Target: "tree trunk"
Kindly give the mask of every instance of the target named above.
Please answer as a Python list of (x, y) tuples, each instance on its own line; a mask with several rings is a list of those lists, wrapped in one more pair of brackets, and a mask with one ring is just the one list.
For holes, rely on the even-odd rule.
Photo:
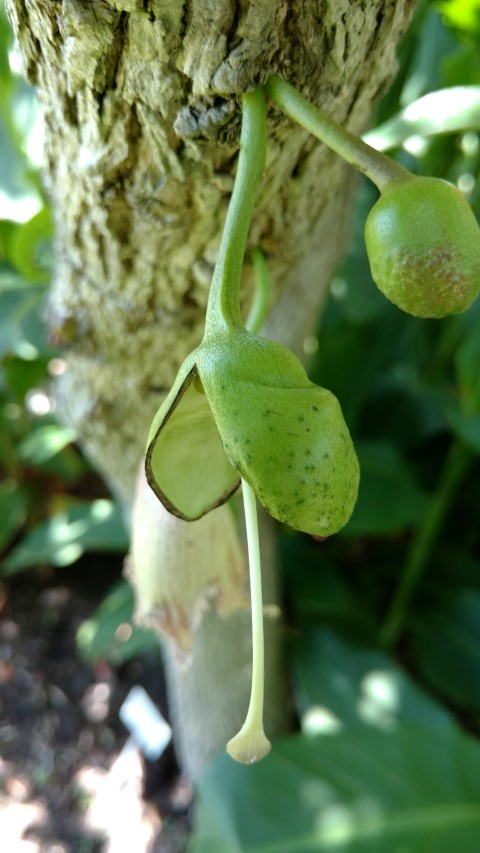
[[(394, 48), (405, 29), (414, 0), (256, 0), (6, 0), (6, 7), (20, 44), (27, 79), (38, 87), (46, 122), (46, 184), (53, 203), (56, 229), (56, 270), (50, 302), (49, 323), (53, 339), (66, 349), (69, 369), (56, 390), (61, 419), (75, 426), (88, 453), (126, 506), (131, 505), (135, 478), (151, 418), (171, 384), (184, 357), (200, 340), (209, 285), (234, 174), (239, 131), (239, 95), (278, 72), (355, 132), (365, 127), (373, 100), (387, 87), (395, 68)], [(208, 525), (176, 523), (167, 541), (191, 542), (201, 552), (213, 536), (219, 544), (205, 577), (196, 575), (196, 600), (189, 599), (181, 580), (172, 592), (165, 537), (151, 534), (150, 560), (158, 563), (153, 608), (175, 645), (189, 648), (187, 665), (168, 652), (173, 705), (180, 710), (179, 743), (184, 765), (194, 777), (208, 757), (233, 734), (248, 702), (249, 615), (244, 609), (244, 567), (237, 538), (225, 532), (225, 516), (216, 512)], [(353, 185), (349, 167), (271, 108), (267, 167), (250, 234), (250, 246), (261, 245), (269, 256), (274, 286), (273, 309), (265, 332), (302, 353), (302, 343), (315, 321), (327, 284), (344, 246)], [(273, 682), (281, 685), (278, 619), (271, 632)], [(286, 723), (281, 686), (269, 695), (278, 730)], [(187, 549), (182, 546), (183, 563), (177, 567), (177, 578), (189, 573)], [(247, 259), (244, 290), (248, 301), (251, 270)], [(149, 530), (166, 529), (162, 517)]]

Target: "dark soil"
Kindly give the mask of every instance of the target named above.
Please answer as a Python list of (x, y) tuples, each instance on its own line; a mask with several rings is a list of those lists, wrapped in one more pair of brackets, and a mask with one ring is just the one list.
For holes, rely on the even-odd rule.
[[(143, 761), (135, 750), (121, 752), (129, 737), (118, 717), (118, 710), (132, 686), (142, 685), (166, 717), (167, 713), (160, 659), (155, 656), (132, 660), (115, 670), (105, 660), (92, 667), (78, 657), (75, 638), (78, 627), (96, 608), (105, 592), (121, 573), (119, 559), (99, 557), (86, 557), (74, 567), (39, 574), (26, 573), (0, 586), (0, 834), (2, 850), (47, 853), (112, 851), (180, 853), (186, 849), (191, 798), (189, 787), (179, 776), (171, 746), (155, 764)], [(129, 840), (119, 832), (123, 821), (128, 826)]]

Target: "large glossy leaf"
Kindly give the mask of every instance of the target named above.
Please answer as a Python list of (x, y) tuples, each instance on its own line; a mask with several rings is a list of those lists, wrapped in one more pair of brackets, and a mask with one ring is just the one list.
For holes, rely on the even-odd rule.
[(416, 484), (407, 463), (393, 446), (383, 442), (356, 443), (360, 465), (361, 475), (358, 499), (352, 517), (341, 533), (342, 536), (376, 535), (400, 530), (419, 521), (426, 509), (428, 498)]
[(425, 609), (412, 620), (412, 651), (416, 665), (426, 680), (444, 695), (463, 707), (480, 714), (480, 592), (476, 589), (463, 588), (440, 597), (433, 607)]
[(305, 631), (293, 647), (294, 681), (304, 730), (310, 733), (318, 733), (324, 730), (338, 730), (347, 725), (363, 724), (385, 730), (391, 729), (401, 721), (415, 721), (433, 724), (446, 721), (448, 717), (447, 713), (414, 684), (412, 680), (385, 654), (375, 648), (351, 643), (329, 630), (316, 627)]
[(212, 764), (200, 783), (198, 824), (192, 848), (193, 853), (387, 853), (478, 853), (480, 829), (480, 746), (448, 723), (434, 726), (403, 723), (389, 733), (365, 727), (350, 727), (335, 735), (311, 737), (300, 736), (275, 744), (271, 754), (259, 764), (247, 768), (236, 765), (225, 755)]

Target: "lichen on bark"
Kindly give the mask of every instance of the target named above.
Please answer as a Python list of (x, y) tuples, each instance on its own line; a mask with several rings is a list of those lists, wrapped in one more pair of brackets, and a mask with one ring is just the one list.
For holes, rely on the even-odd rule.
[[(395, 47), (408, 22), (413, 0), (236, 0), (6, 0), (6, 7), (19, 42), (27, 78), (38, 88), (46, 122), (45, 181), (54, 207), (56, 266), (49, 307), (50, 334), (67, 353), (68, 369), (56, 391), (60, 418), (75, 426), (84, 447), (119, 496), (129, 505), (149, 423), (188, 351), (200, 341), (209, 285), (234, 174), (239, 130), (239, 95), (277, 72), (298, 86), (305, 95), (357, 132), (367, 124), (373, 101), (387, 86), (395, 70)], [(271, 109), (268, 163), (250, 235), (250, 246), (262, 245), (269, 257), (274, 285), (273, 309), (265, 332), (301, 351), (345, 242), (353, 182), (346, 166), (317, 142)], [(208, 663), (208, 644), (203, 633), (198, 649), (192, 653), (190, 700)], [(234, 637), (229, 644), (222, 637), (224, 659), (244, 667), (247, 645)], [(209, 748), (186, 760), (193, 775), (217, 743), (214, 732)], [(244, 298), (247, 303), (252, 270), (246, 261)], [(181, 694), (182, 675), (173, 669), (172, 679)], [(195, 717), (195, 710), (182, 709), (183, 715)], [(214, 606), (206, 624), (217, 619)]]

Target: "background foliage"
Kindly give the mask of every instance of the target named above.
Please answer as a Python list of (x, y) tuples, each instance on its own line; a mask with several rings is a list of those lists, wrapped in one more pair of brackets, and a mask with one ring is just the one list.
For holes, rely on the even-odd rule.
[[(197, 853), (343, 851), (477, 851), (480, 834), (480, 530), (480, 302), (463, 315), (435, 322), (408, 318), (384, 300), (371, 281), (363, 243), (363, 222), (376, 197), (371, 185), (361, 183), (349, 251), (333, 282), (321, 321), (310, 375), (339, 396), (360, 457), (362, 479), (358, 504), (349, 525), (336, 537), (324, 543), (283, 530), (281, 549), (293, 705), (298, 715), (298, 734), (278, 744), (266, 760), (253, 768), (239, 767), (223, 756), (212, 764), (199, 787), (198, 819), (192, 848)], [(38, 174), (41, 128), (34, 96), (18, 76), (6, 19), (0, 14), (0, 526), (3, 583), (14, 573), (53, 565), (63, 572), (87, 550), (126, 550), (127, 538), (120, 513), (76, 445), (73, 433), (56, 423), (51, 391), (52, 379), (67, 367), (44, 329), (45, 294), (51, 275), (51, 219)], [(462, 188), (478, 217), (480, 213), (480, 3), (476, 0), (422, 2), (401, 48), (399, 77), (379, 107), (372, 142), (392, 153), (415, 173), (447, 178)], [(154, 642), (148, 632), (134, 631), (122, 646), (115, 629), (132, 618), (130, 589), (120, 580), (79, 634), (79, 650), (92, 660), (122, 660)]]

